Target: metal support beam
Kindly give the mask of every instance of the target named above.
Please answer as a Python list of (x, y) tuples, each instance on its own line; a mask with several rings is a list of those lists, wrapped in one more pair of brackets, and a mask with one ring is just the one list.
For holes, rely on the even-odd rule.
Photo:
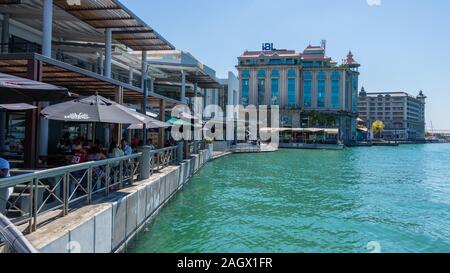
[(184, 70), (182, 70), (181, 73), (182, 78), (181, 87), (181, 99), (180, 99), (182, 103), (186, 103), (186, 74)]
[[(53, 0), (43, 0), (43, 9), (42, 40), (42, 55), (51, 58), (52, 56), (52, 39), (53, 35), (52, 31), (53, 17)], [(40, 156), (46, 156), (48, 152), (48, 143), (49, 127), (49, 123), (48, 119), (40, 118), (39, 127), (39, 139), (38, 150)], [(50, 104), (47, 102), (41, 102), (39, 107), (44, 108)]]
[(51, 57), (52, 55), (52, 33), (53, 11), (53, 0), (43, 0), (43, 15), (42, 36), (42, 55), (46, 56), (47, 57)]
[(106, 77), (111, 78), (112, 64), (112, 29), (108, 28), (105, 31), (105, 56), (104, 75)]
[(1, 41), (2, 45), (1, 50), (2, 53), (8, 53), (9, 49), (9, 40), (10, 32), (9, 34), (10, 22), (10, 18), (9, 14), (3, 14), (2, 29), (2, 36)]
[[(141, 106), (141, 110), (142, 114), (146, 115), (147, 107), (148, 92), (147, 83), (147, 75), (148, 71), (147, 56), (147, 51), (142, 51), (141, 61), (142, 65), (141, 77), (142, 79), (142, 85), (141, 83), (143, 94), (143, 98)], [(147, 129), (144, 123), (143, 130), (142, 141), (144, 146), (147, 145)]]

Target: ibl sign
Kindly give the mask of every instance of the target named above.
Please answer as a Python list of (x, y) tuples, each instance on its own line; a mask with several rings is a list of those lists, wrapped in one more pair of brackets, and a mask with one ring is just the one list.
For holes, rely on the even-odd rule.
[(265, 51), (271, 51), (275, 50), (273, 46), (273, 43), (263, 43), (262, 46), (262, 50)]

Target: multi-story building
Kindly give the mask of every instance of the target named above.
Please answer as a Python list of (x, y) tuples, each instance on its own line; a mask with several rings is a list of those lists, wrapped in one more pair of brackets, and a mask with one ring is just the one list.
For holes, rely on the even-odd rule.
[(239, 72), (241, 103), (245, 105), (279, 105), (281, 110), (280, 115), (280, 123), (283, 128), (329, 128), (338, 129), (338, 139), (348, 144), (356, 138), (356, 127), (359, 67), (360, 65), (354, 60), (351, 51), (346, 58), (339, 64), (326, 56), (325, 43), (320, 46), (308, 46), (302, 53), (298, 53), (294, 50), (278, 50), (269, 45), (264, 45), (262, 51), (245, 51), (238, 59), (239, 63), (237, 67)]
[[(97, 94), (145, 113), (151, 112), (164, 122), (166, 115), (175, 105), (189, 103), (192, 97), (205, 95), (208, 89), (219, 89), (223, 87), (216, 81), (215, 71), (197, 61), (192, 55), (178, 50), (153, 28), (146, 23), (118, 0), (99, 1), (95, 0), (72, 1), (58, 0), (22, 0), (20, 1), (0, 1), (0, 72), (14, 76), (23, 77), (63, 87), (81, 96)], [(12, 151), (10, 147), (20, 147), (12, 154), (26, 168), (37, 168), (40, 159), (56, 152), (56, 144), (63, 133), (84, 134), (89, 139), (93, 138), (92, 125), (84, 124), (72, 124), (40, 118), (39, 111), (50, 103), (56, 103), (60, 101), (43, 101), (34, 103), (40, 108), (32, 111), (8, 113), (0, 111), (0, 155), (7, 158)], [(131, 134), (123, 125), (96, 124), (96, 137), (106, 145)], [(158, 136), (158, 146), (163, 147), (168, 136), (163, 128), (155, 131)], [(141, 139), (146, 141), (145, 133), (139, 132)]]
[(385, 126), (385, 130), (381, 133), (381, 137), (386, 140), (415, 141), (420, 141), (425, 139), (425, 103), (426, 97), (421, 90), (417, 98), (405, 92), (380, 92), (368, 93), (362, 88), (359, 95), (358, 110), (360, 118), (364, 120), (368, 128), (371, 128), (372, 123), (377, 120), (381, 120)]

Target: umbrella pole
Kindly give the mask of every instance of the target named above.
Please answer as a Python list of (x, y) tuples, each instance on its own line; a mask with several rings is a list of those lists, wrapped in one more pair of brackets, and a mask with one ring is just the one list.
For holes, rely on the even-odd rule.
[(96, 134), (96, 124), (97, 123), (93, 122), (93, 139), (92, 141), (93, 145), (91, 146), (95, 146)]

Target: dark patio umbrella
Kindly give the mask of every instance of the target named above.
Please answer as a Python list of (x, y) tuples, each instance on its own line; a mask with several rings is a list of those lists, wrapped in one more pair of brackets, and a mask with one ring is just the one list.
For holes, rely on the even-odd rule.
[(56, 101), (68, 98), (75, 98), (79, 96), (70, 92), (65, 88), (53, 85), (18, 77), (7, 74), (0, 73), (0, 103), (3, 104), (22, 103), (26, 102), (30, 103), (40, 101)]
[(146, 116), (110, 100), (98, 95), (88, 97), (84, 98), (49, 106), (41, 112), (47, 119), (71, 122), (88, 122), (103, 123), (126, 124), (140, 124), (147, 123), (150, 119), (150, 117)]
[[(151, 118), (110, 100), (98, 95), (88, 97), (84, 98), (58, 104), (49, 106), (40, 112), (48, 119), (70, 122), (94, 123), (102, 123), (125, 124), (140, 124), (147, 123)], [(95, 125), (94, 127), (93, 136), (93, 141), (95, 141)]]

